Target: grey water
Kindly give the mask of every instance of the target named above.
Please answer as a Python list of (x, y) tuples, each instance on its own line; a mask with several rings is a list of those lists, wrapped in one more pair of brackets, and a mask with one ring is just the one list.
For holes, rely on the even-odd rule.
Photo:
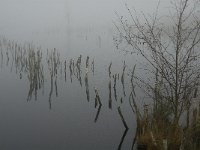
[[(112, 0), (107, 1), (89, 0), (82, 1), (62, 0), (18, 0), (14, 1), (8, 0), (1, 0), (0, 5), (0, 106), (0, 149), (5, 150), (11, 150), (16, 149), (25, 150), (65, 150), (98, 150), (131, 149), (132, 147), (136, 127), (134, 115), (129, 104), (129, 97), (131, 89), (130, 79), (129, 75), (135, 63), (133, 55), (128, 55), (122, 51), (117, 49), (113, 41), (113, 36), (116, 31), (112, 22), (113, 18), (115, 17), (114, 12), (125, 13), (124, 2)], [(127, 131), (118, 112), (119, 108), (129, 128)], [(137, 0), (136, 7), (143, 8), (143, 2)], [(146, 7), (145, 10), (152, 9), (151, 7)], [(124, 64), (126, 68), (123, 73)], [(122, 75), (125, 77), (122, 81)]]

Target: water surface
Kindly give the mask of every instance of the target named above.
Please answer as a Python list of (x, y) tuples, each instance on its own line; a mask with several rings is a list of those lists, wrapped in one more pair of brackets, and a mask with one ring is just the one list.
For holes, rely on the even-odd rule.
[[(0, 128), (0, 149), (10, 150), (15, 149), (66, 149), (75, 150), (82, 149), (87, 150), (91, 149), (100, 150), (125, 149), (131, 149), (136, 126), (134, 116), (129, 103), (129, 97), (132, 89), (130, 81), (131, 77), (130, 75), (135, 63), (134, 57), (123, 52), (117, 49), (112, 37), (116, 31), (113, 26), (112, 19), (115, 10), (121, 7), (122, 2), (116, 2), (98, 1), (92, 2), (88, 0), (87, 2), (58, 1), (20, 0), (14, 2), (10, 1), (2, 1), (0, 7), (0, 17), (1, 21), (0, 30), (0, 117), (1, 121)], [(126, 130), (119, 113), (120, 110), (130, 130)], [(101, 6), (101, 8), (95, 9), (95, 6)], [(107, 14), (102, 13), (102, 8)], [(124, 9), (119, 9), (122, 13)]]

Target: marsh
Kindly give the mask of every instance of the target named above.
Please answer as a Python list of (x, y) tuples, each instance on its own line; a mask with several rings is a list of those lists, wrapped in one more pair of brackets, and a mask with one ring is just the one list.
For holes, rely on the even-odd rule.
[[(129, 55), (122, 49), (117, 49), (114, 38), (116, 31), (113, 21), (116, 17), (116, 13), (123, 15), (127, 14), (125, 3), (138, 9), (145, 12), (152, 12), (158, 1), (154, 0), (150, 2), (143, 0), (128, 0), (124, 1), (116, 0), (24, 0), (1, 0), (0, 5), (0, 107), (0, 149), (10, 150), (15, 149), (28, 150), (40, 149), (77, 150), (81, 149), (86, 150), (98, 150), (131, 149), (135, 135), (136, 124), (135, 117), (129, 104), (130, 93), (132, 89), (131, 80), (131, 73), (136, 63), (137, 56)], [(161, 3), (161, 9), (170, 2), (169, 1)], [(139, 104), (144, 105), (143, 97)], [(141, 91), (137, 91), (137, 94), (142, 96)], [(168, 8), (162, 10), (163, 14)]]

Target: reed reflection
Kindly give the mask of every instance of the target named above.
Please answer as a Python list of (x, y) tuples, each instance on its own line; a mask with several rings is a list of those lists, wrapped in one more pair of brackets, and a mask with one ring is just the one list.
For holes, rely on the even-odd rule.
[(67, 63), (65, 59), (64, 66), (64, 72), (65, 76), (64, 74), (65, 81), (66, 83), (67, 75)]
[(74, 72), (74, 74), (77, 78), (79, 82), (81, 87), (82, 87), (82, 82), (81, 73), (82, 73), (81, 69), (81, 65), (82, 55), (80, 55), (77, 60), (76, 65), (76, 72)]
[(61, 63), (60, 59), (60, 55), (58, 51), (54, 48), (54, 50), (49, 53), (48, 53), (47, 57), (47, 61), (49, 73), (51, 82), (50, 86), (49, 99), (49, 109), (52, 109), (52, 96), (54, 89), (54, 85), (55, 87), (55, 94), (57, 98), (58, 96), (58, 89), (57, 85), (58, 71), (60, 68)]
[(43, 64), (41, 63), (42, 59), (42, 52), (39, 50), (36, 51), (36, 52), (33, 50), (29, 50), (27, 54), (29, 55), (25, 61), (26, 62), (25, 65), (26, 70), (29, 83), (29, 85), (30, 85), (27, 99), (28, 101), (31, 100), (33, 94), (33, 92), (35, 96), (35, 100), (37, 100), (37, 91), (43, 87), (44, 89), (44, 79)]
[(88, 77), (88, 73), (86, 73), (85, 76), (85, 82), (86, 94), (88, 102), (90, 101), (90, 95), (89, 88)]
[(95, 99), (95, 109), (98, 105), (99, 106), (96, 114), (95, 121), (96, 123), (97, 121), (98, 120), (101, 109), (102, 105), (100, 97), (97, 89), (95, 87), (95, 96), (96, 94)]
[(3, 66), (5, 61), (6, 68), (7, 67), (11, 67), (10, 71), (12, 72), (13, 71), (13, 67), (15, 67), (15, 73), (20, 76), (19, 77), (21, 80), (23, 76), (26, 76), (28, 80), (29, 86), (28, 94), (27, 97), (27, 101), (31, 100), (34, 94), (35, 100), (37, 100), (37, 94), (40, 89), (44, 88), (44, 75), (42, 59), (42, 52), (40, 48), (41, 47), (36, 47), (29, 43), (25, 43), (24, 45), (19, 44), (16, 42), (8, 40), (5, 38), (3, 38), (0, 43), (1, 55), (1, 69)]
[(74, 70), (74, 60), (72, 59), (70, 59), (69, 69), (70, 71), (70, 78), (72, 84), (72, 77)]
[(115, 100), (117, 101), (117, 91), (116, 87), (117, 79), (117, 74), (115, 74), (114, 76), (113, 74), (114, 82), (114, 86), (113, 87)]
[(112, 109), (112, 94), (111, 83), (111, 79), (108, 84), (109, 92), (109, 108)]
[(90, 98), (89, 85), (88, 80), (89, 66), (89, 56), (87, 56), (86, 63), (86, 69), (85, 78), (85, 82), (86, 94), (88, 102), (89, 102)]
[[(76, 58), (68, 58), (62, 59), (59, 51), (55, 48), (52, 50), (47, 49), (46, 52), (40, 47), (36, 47), (32, 44), (28, 43), (23, 44), (19, 44), (14, 41), (10, 41), (5, 38), (0, 40), (0, 58), (1, 68), (5, 67), (10, 67), (11, 72), (15, 71), (15, 72), (20, 78), (28, 81), (29, 87), (27, 98), (27, 102), (28, 101), (32, 100), (33, 96), (37, 101), (38, 97), (38, 91), (42, 90), (44, 94), (44, 88), (49, 88), (48, 96), (47, 98), (50, 111), (52, 107), (53, 96), (58, 97), (60, 88), (58, 83), (63, 81), (63, 83), (67, 82), (71, 82), (71, 84), (76, 84), (78, 80), (78, 85), (85, 90), (86, 96), (87, 101), (95, 104), (94, 106), (95, 112), (96, 110), (94, 121), (96, 123), (100, 116), (103, 106), (106, 106), (106, 108), (114, 111), (117, 110), (119, 118), (120, 118), (125, 128), (125, 129), (117, 149), (121, 149), (126, 136), (128, 132), (128, 126), (121, 110), (123, 106), (123, 101), (126, 97), (126, 88), (124, 87), (128, 85), (125, 82), (126, 70), (127, 66), (124, 61), (120, 85), (120, 76), (118, 72), (113, 74), (112, 61), (108, 67), (108, 79), (105, 88), (108, 89), (108, 95), (103, 95), (100, 99), (99, 91), (94, 83), (89, 80), (95, 79), (95, 60), (90, 58), (89, 56), (83, 57), (85, 56), (80, 55)], [(134, 74), (135, 66), (132, 71), (131, 82), (131, 95), (129, 101), (132, 109), (134, 104), (133, 98), (134, 94), (133, 74)], [(85, 86), (82, 86), (82, 79), (84, 79)], [(59, 76), (64, 76), (64, 80), (59, 78)], [(123, 90), (122, 94), (120, 94), (121, 87)], [(112, 96), (114, 96), (115, 101), (112, 100)], [(43, 86), (47, 84), (50, 86)], [(108, 100), (106, 97), (108, 96)], [(44, 57), (43, 52), (45, 55)], [(93, 74), (93, 76), (90, 75)]]
[(118, 107), (118, 113), (125, 128), (124, 132), (121, 138), (120, 143), (118, 147), (118, 150), (121, 150), (122, 145), (126, 136), (129, 129), (129, 128), (125, 120), (122, 112), (120, 107)]
[(111, 75), (112, 77), (111, 73), (112, 74), (111, 70), (112, 64), (112, 62), (111, 62), (108, 68), (109, 78), (108, 86), (109, 96), (108, 105), (109, 109), (112, 109), (112, 95), (111, 82)]
[(122, 146), (123, 143), (128, 132), (128, 129), (125, 129), (120, 141), (120, 143), (118, 147), (118, 150), (121, 150)]
[(123, 70), (121, 78), (121, 83), (122, 83), (124, 98), (126, 96), (125, 87), (124, 79), (125, 75), (125, 71), (126, 67), (125, 61), (124, 60), (123, 69)]

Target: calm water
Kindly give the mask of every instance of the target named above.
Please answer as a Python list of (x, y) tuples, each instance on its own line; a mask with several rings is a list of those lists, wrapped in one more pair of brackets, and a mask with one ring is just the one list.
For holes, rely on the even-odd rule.
[[(15, 149), (26, 150), (38, 149), (59, 150), (65, 149), (74, 150), (100, 150), (131, 149), (135, 131), (135, 119), (129, 104), (129, 96), (131, 92), (130, 74), (135, 62), (133, 56), (127, 55), (115, 47), (113, 40), (113, 35), (115, 32), (111, 24), (107, 27), (99, 22), (95, 25), (95, 20), (90, 24), (84, 19), (82, 27), (73, 16), (76, 11), (66, 9), (68, 5), (67, 1), (50, 1), (47, 5), (46, 2), (33, 1), (27, 2), (21, 0), (17, 3), (5, 2), (1, 6), (1, 18), (3, 23), (0, 26), (0, 115), (1, 122), (0, 125), (0, 149), (5, 150), (11, 150)], [(125, 130), (119, 111), (119, 107), (130, 130)], [(126, 66), (124, 72), (122, 66)], [(29, 13), (28, 18), (26, 13)]]

